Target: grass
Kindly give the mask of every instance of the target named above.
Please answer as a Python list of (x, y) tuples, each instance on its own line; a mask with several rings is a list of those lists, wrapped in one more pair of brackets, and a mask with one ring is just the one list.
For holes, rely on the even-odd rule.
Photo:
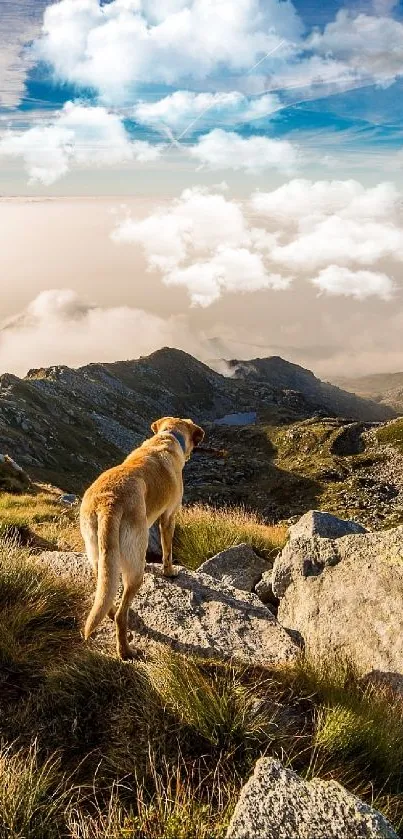
[(178, 562), (189, 568), (194, 569), (207, 559), (219, 552), (238, 544), (245, 543), (249, 544), (265, 557), (269, 558), (285, 545), (287, 530), (284, 525), (265, 525), (258, 516), (243, 509), (230, 507), (217, 509), (203, 504), (197, 504), (190, 507), (184, 507), (179, 514), (174, 539), (174, 555)]
[(82, 543), (78, 525), (78, 512), (76, 507), (68, 508), (61, 506), (58, 500), (58, 495), (54, 490), (43, 487), (39, 490), (20, 494), (6, 493), (0, 493), (0, 536), (16, 536), (24, 544), (31, 542), (35, 547), (35, 535), (38, 541), (44, 540), (56, 549), (63, 549), (81, 550)]
[(377, 430), (377, 437), (379, 443), (392, 445), (395, 448), (403, 455), (403, 418), (389, 423), (383, 426)]
[[(202, 839), (223, 839), (238, 793), (260, 755), (277, 757), (304, 776), (337, 780), (355, 794), (380, 808), (398, 830), (403, 828), (403, 701), (386, 689), (366, 684), (344, 663), (313, 664), (303, 660), (291, 667), (273, 670), (193, 660), (163, 648), (142, 663), (127, 664), (103, 654), (83, 642), (80, 632), (83, 616), (84, 592), (40, 567), (34, 555), (14, 541), (0, 539), (0, 708), (2, 746), (0, 750), (0, 839)], [(286, 535), (284, 527), (269, 527), (243, 510), (216, 510), (201, 505), (181, 511), (175, 553), (181, 563), (196, 565), (219, 550), (246, 540), (265, 555), (282, 546)], [(13, 514), (27, 515), (30, 525), (57, 525), (63, 513), (42, 498), (19, 496), (22, 505), (12, 507)], [(77, 527), (72, 510), (69, 528)]]

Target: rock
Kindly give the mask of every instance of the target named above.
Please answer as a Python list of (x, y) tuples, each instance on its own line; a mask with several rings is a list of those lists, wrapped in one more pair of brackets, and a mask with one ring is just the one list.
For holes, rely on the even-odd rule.
[(273, 579), (273, 574), (272, 570), (267, 570), (262, 576), (261, 580), (255, 585), (254, 592), (264, 604), (269, 606), (276, 613), (278, 608), (279, 602), (273, 591), (272, 581)]
[(8, 455), (0, 454), (0, 491), (15, 493), (23, 493), (30, 487), (31, 483), (30, 479), (26, 472), (10, 457)]
[(297, 540), (289, 545), (288, 562), (283, 568), (274, 566), (273, 577), (278, 581), (273, 586), (275, 592), (282, 591), (278, 614), (278, 619), (282, 625), (301, 634), (308, 655), (314, 658), (350, 659), (363, 676), (375, 670), (392, 677), (398, 676), (403, 688), (403, 525), (392, 530), (373, 532), (344, 537), (333, 542), (327, 539)]
[(317, 779), (307, 782), (292, 771), (284, 768), (278, 760), (263, 758), (257, 761), (254, 773), (242, 790), (226, 835), (228, 839), (399, 839), (392, 827), (380, 813), (348, 792), (337, 782)]
[[(299, 648), (289, 635), (278, 623), (273, 615), (253, 594), (238, 590), (215, 579), (209, 575), (180, 568), (177, 577), (170, 579), (163, 576), (161, 566), (147, 565), (143, 583), (133, 602), (129, 620), (129, 627), (132, 631), (135, 646), (148, 652), (152, 643), (166, 644), (179, 652), (218, 659), (234, 660), (250, 664), (273, 666), (295, 661), (299, 654)], [(84, 553), (47, 552), (41, 555), (40, 560), (60, 574), (68, 576), (81, 584), (85, 581), (91, 599), (95, 588), (92, 573)], [(99, 645), (105, 650), (114, 650), (114, 624), (106, 619), (98, 635)]]
[(77, 504), (79, 500), (77, 495), (70, 493), (65, 493), (59, 497), (59, 503), (68, 505), (69, 506), (73, 506)]
[(159, 528), (158, 523), (156, 523), (149, 529), (149, 537), (147, 555), (149, 560), (158, 560), (162, 558), (162, 551)]
[(318, 536), (324, 538), (337, 539), (350, 534), (361, 533), (366, 532), (366, 528), (354, 521), (341, 519), (329, 513), (316, 510), (310, 510), (299, 519), (296, 524), (291, 527), (289, 533), (289, 541), (302, 537), (308, 538), (314, 536)]
[(243, 543), (221, 552), (206, 561), (199, 567), (198, 572), (208, 574), (213, 577), (240, 590), (251, 592), (256, 583), (260, 580), (262, 574), (270, 568), (270, 563), (266, 560), (258, 556), (248, 544)]
[(293, 581), (301, 577), (305, 578), (319, 575), (325, 566), (331, 566), (337, 564), (339, 560), (339, 555), (337, 551), (335, 541), (315, 536), (311, 538), (299, 537), (288, 542), (281, 553), (276, 559), (274, 563), (272, 577), (272, 588), (276, 598), (282, 598)]

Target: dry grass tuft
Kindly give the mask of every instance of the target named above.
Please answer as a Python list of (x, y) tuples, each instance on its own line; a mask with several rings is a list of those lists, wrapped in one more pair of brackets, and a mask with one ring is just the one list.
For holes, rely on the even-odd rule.
[(189, 568), (194, 569), (207, 559), (219, 552), (226, 549), (245, 542), (249, 544), (265, 557), (269, 558), (285, 545), (287, 530), (284, 525), (266, 525), (258, 516), (243, 509), (230, 507), (217, 509), (204, 504), (198, 504), (191, 507), (184, 507), (180, 512), (175, 533), (174, 552), (176, 559), (182, 564)]

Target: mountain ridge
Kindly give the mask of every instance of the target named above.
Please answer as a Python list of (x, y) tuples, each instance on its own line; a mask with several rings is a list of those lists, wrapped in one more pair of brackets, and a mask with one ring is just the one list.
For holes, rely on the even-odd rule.
[(0, 376), (0, 452), (11, 456), (37, 478), (78, 492), (101, 470), (117, 462), (150, 433), (150, 423), (161, 415), (185, 415), (209, 426), (225, 415), (237, 412), (256, 412), (258, 420), (275, 424), (284, 424), (318, 415), (345, 416), (365, 422), (382, 422), (395, 416), (393, 410), (342, 391), (317, 379), (314, 374), (279, 358), (228, 362), (229, 369), (234, 369), (234, 376), (225, 376), (182, 350), (165, 347), (139, 359), (109, 363), (91, 363), (75, 369), (64, 366), (31, 369), (24, 379), (7, 373)]

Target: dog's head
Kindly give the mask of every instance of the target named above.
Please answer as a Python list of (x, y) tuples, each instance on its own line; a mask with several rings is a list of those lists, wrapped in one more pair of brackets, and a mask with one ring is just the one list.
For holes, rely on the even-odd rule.
[(151, 423), (151, 430), (156, 434), (163, 432), (175, 432), (183, 438), (185, 446), (185, 456), (189, 457), (194, 447), (200, 444), (204, 437), (205, 432), (201, 427), (197, 425), (190, 419), (186, 419), (174, 417), (164, 417)]

